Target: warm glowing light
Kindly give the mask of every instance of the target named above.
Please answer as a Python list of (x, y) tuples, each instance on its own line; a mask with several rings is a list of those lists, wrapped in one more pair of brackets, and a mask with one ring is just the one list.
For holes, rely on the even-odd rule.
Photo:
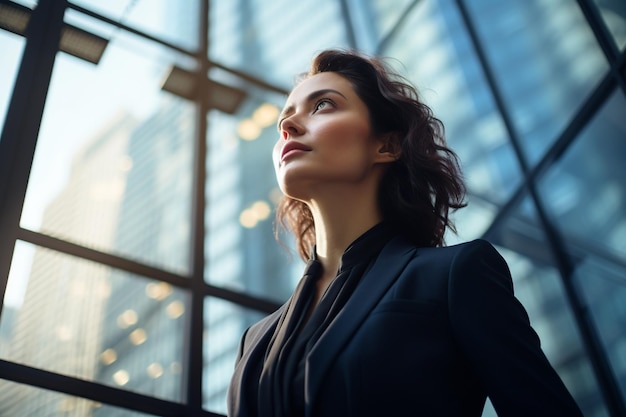
[(123, 312), (123, 313), (118, 316), (117, 321), (118, 326), (123, 329), (127, 328), (137, 323), (138, 319), (137, 313), (133, 310), (127, 310)]
[(115, 350), (110, 348), (108, 349), (107, 349), (101, 353), (100, 358), (101, 362), (105, 365), (109, 365), (113, 363), (117, 360), (117, 354)]
[(160, 282), (156, 283), (152, 282), (146, 286), (146, 295), (151, 298), (158, 300), (162, 300), (166, 298), (171, 294), (173, 290), (170, 284), (164, 282)]
[(256, 201), (251, 207), (251, 209), (255, 215), (258, 220), (264, 220), (268, 218), (271, 212), (271, 209), (268, 203), (264, 201)]
[(245, 119), (241, 121), (240, 120), (237, 130), (239, 137), (245, 140), (249, 141), (257, 139), (261, 132), (261, 128), (254, 120), (250, 119)]
[(185, 308), (184, 304), (179, 300), (175, 300), (170, 303), (166, 308), (166, 312), (168, 316), (174, 319), (178, 318), (184, 314)]
[(239, 219), (240, 223), (243, 227), (250, 228), (252, 228), (256, 225), (258, 221), (255, 214), (254, 213), (251, 209), (246, 209), (241, 212)]
[(251, 118), (260, 126), (264, 128), (269, 126), (275, 123), (280, 111), (278, 107), (272, 104), (268, 103), (264, 103), (255, 110)]
[(112, 377), (114, 381), (117, 385), (123, 386), (127, 384), (129, 382), (130, 378), (128, 372), (124, 370), (118, 370), (118, 371), (114, 373)]
[(163, 367), (158, 363), (155, 362), (150, 364), (147, 368), (147, 372), (150, 377), (155, 379), (158, 378), (163, 375)]
[(129, 336), (130, 341), (135, 345), (140, 345), (144, 343), (147, 339), (147, 335), (144, 329), (138, 328), (131, 332)]
[(271, 208), (267, 202), (263, 201), (257, 201), (248, 208), (242, 211), (239, 218), (241, 225), (247, 228), (252, 228), (256, 226), (258, 222), (267, 219), (271, 213)]

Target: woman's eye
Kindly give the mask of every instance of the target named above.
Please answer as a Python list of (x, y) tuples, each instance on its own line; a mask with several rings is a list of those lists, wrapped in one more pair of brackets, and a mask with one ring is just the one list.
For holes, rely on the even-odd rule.
[(316, 103), (315, 108), (314, 110), (316, 111), (321, 110), (326, 107), (330, 105), (332, 105), (332, 103), (331, 101), (327, 99), (323, 99)]

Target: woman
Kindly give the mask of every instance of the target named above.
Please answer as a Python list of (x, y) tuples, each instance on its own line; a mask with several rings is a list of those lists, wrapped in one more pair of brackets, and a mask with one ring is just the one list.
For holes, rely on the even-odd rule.
[(445, 146), (442, 124), (419, 99), (415, 89), (378, 60), (347, 51), (324, 51), (314, 59), (311, 69), (290, 93), (278, 123), (279, 137), (273, 152), (277, 179), (285, 196), (277, 211), (280, 222), (294, 232), (302, 258), (309, 259), (302, 279), (289, 301), (278, 311), (251, 327), (245, 334), (229, 392), (230, 417), (353, 416), (480, 416), (488, 395), (500, 416), (581, 416), (580, 411), (540, 349), (538, 337), (531, 328), (525, 310), (513, 295), (512, 282), (505, 260), (484, 240), (443, 248), (445, 228), (454, 228), (448, 212), (463, 206), (464, 189), (455, 154)]

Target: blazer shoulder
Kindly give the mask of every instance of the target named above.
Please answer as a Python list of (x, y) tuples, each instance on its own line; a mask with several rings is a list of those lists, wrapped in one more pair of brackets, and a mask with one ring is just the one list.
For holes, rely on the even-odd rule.
[(417, 256), (429, 256), (443, 261), (448, 260), (449, 262), (456, 261), (468, 261), (486, 256), (494, 256), (498, 258), (503, 259), (502, 257), (495, 247), (487, 240), (481, 238), (470, 241), (460, 243), (448, 246), (438, 247), (417, 247)]
[(470, 241), (464, 242), (449, 246), (443, 248), (445, 248), (454, 251), (494, 251), (498, 252), (493, 245), (487, 240), (482, 238), (478, 238)]
[(279, 318), (285, 306), (284, 305), (274, 312), (248, 327), (243, 336), (243, 350), (245, 353), (249, 346), (255, 345), (256, 341), (263, 337), (273, 326)]
[(469, 261), (478, 259), (491, 261), (488, 263), (495, 264), (506, 265), (506, 262), (498, 250), (488, 241), (484, 239), (478, 239), (458, 245), (461, 247), (456, 259), (457, 262), (462, 261)]
[(493, 256), (498, 258), (503, 259), (501, 255), (495, 247), (488, 241), (481, 238), (451, 246), (449, 247), (456, 249), (456, 257), (467, 258), (473, 258), (479, 256)]

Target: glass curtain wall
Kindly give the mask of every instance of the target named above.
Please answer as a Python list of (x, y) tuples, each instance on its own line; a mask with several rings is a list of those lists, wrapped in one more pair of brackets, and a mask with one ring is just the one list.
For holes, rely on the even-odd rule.
[[(459, 234), (447, 236), (448, 245), (481, 237), (496, 245), (511, 267), (516, 293), (526, 308), (548, 357), (587, 416), (614, 417), (626, 414), (626, 169), (622, 161), (626, 152), (626, 7), (618, 0), (364, 0), (236, 0), (0, 1), (0, 406), (0, 416), (215, 416), (226, 414), (226, 392), (243, 330), (285, 302), (304, 268), (287, 234), (279, 233), (281, 244), (274, 239), (274, 210), (279, 197), (270, 155), (276, 136), (275, 121), (288, 91), (315, 53), (327, 48), (354, 48), (385, 58), (417, 86), (423, 98), (445, 124), (448, 143), (459, 154), (468, 188), (468, 207), (455, 214)], [(496, 415), (488, 403), (483, 416)]]

